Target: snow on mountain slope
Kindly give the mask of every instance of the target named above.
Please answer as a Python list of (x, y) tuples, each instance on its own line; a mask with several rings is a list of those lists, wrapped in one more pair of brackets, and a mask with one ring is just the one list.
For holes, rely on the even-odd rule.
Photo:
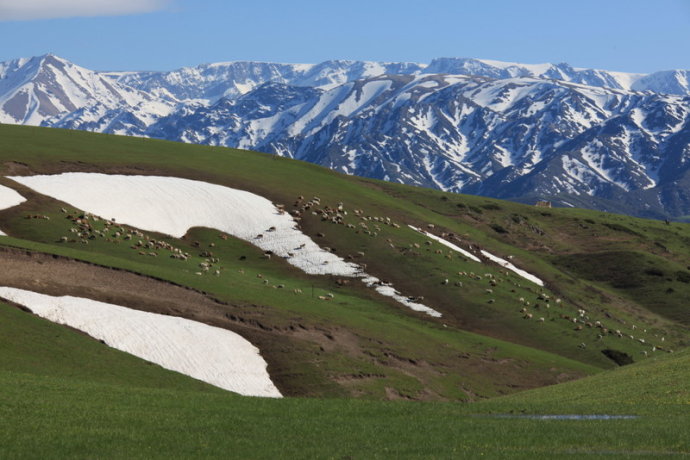
[[(112, 175), (89, 173), (67, 173), (59, 175), (47, 176), (12, 177), (16, 181), (74, 206), (105, 218), (115, 218), (119, 221), (145, 230), (164, 233), (180, 238), (192, 227), (203, 227), (214, 228), (250, 242), (266, 251), (270, 251), (310, 274), (331, 274), (341, 276), (355, 276), (360, 270), (356, 265), (346, 262), (334, 254), (322, 250), (310, 239), (295, 228), (296, 223), (289, 214), (280, 212), (269, 200), (251, 193), (204, 182), (169, 177)], [(90, 190), (85, 195), (82, 190)]]
[(436, 74), (444, 73), (482, 76), (499, 79), (522, 77), (528, 77), (559, 80), (591, 86), (640, 91), (651, 91), (662, 93), (681, 95), (690, 95), (690, 71), (684, 70), (661, 71), (650, 74), (628, 73), (594, 69), (573, 68), (567, 63), (553, 64), (549, 63), (541, 64), (528, 64), (469, 58), (436, 58), (423, 71), (423, 73)]
[[(20, 204), (27, 200), (14, 190), (8, 187), (0, 185), (0, 211), (16, 206)], [(7, 235), (0, 230), (0, 236)]]
[[(347, 173), (453, 191), (513, 198), (531, 194), (548, 195), (571, 194), (612, 199), (624, 192), (653, 189), (662, 183), (660, 172), (668, 161), (677, 161), (679, 167), (687, 169), (682, 159), (671, 160), (666, 151), (686, 132), (690, 105), (687, 97), (634, 92), (531, 77), (497, 79), (482, 77), (421, 74), (381, 76), (343, 84), (326, 91), (269, 83), (235, 100), (223, 99), (214, 105), (160, 119), (146, 134), (166, 138), (193, 142), (256, 149), (317, 163)], [(659, 198), (649, 198), (660, 208)]]
[(39, 125), (43, 123), (53, 124), (59, 122), (61, 118), (87, 108), (102, 107), (101, 112), (97, 113), (94, 118), (107, 110), (124, 107), (136, 111), (150, 122), (153, 118), (170, 113), (173, 107), (171, 103), (159, 101), (145, 93), (116, 83), (90, 70), (75, 65), (61, 58), (49, 54), (43, 56), (26, 59), (20, 59), (0, 64), (0, 122)]
[(7, 209), (18, 205), (27, 200), (13, 189), (2, 185), (0, 185), (0, 210)]
[(99, 74), (121, 83), (150, 93), (160, 98), (173, 101), (177, 100), (215, 102), (222, 97), (235, 98), (247, 93), (267, 82), (272, 82), (295, 86), (308, 86), (327, 90), (344, 83), (384, 75), (449, 74), (479, 76), (497, 79), (528, 77), (558, 80), (592, 86), (683, 95), (690, 95), (690, 71), (684, 70), (663, 71), (650, 74), (628, 73), (594, 69), (574, 68), (567, 64), (529, 64), (470, 58), (436, 58), (428, 64), (337, 60), (324, 61), (318, 64), (290, 64), (244, 61), (215, 63), (183, 68), (167, 72), (103, 72)]
[[(217, 63), (167, 72), (122, 72), (92, 73), (52, 56), (0, 63), (0, 121), (159, 138), (264, 151), (316, 163), (346, 173), (452, 191), (529, 201), (539, 197), (558, 202), (559, 195), (572, 204), (654, 217), (690, 214), (690, 190), (685, 191), (688, 168), (688, 115), (690, 95), (688, 71), (659, 72), (647, 75), (574, 68), (566, 64), (525, 64), (476, 59), (440, 58), (428, 64), (328, 61), (318, 64), (283, 64), (248, 62)], [(46, 82), (61, 82), (55, 91), (45, 91)]]
[(183, 318), (140, 311), (117, 305), (100, 302), (85, 298), (67, 296), (57, 297), (9, 287), (0, 287), (0, 297), (24, 306), (37, 315), (59, 324), (64, 324), (84, 332), (98, 340), (102, 340), (109, 346), (221, 388), (247, 396), (273, 397), (278, 399), (282, 396), (271, 380), (267, 370), (267, 366), (258, 349), (245, 339), (234, 332)]
[(162, 97), (171, 97), (177, 100), (215, 102), (221, 98), (235, 98), (247, 93), (265, 83), (272, 82), (300, 86), (316, 87), (326, 89), (354, 80), (386, 74), (416, 73), (424, 67), (420, 64), (406, 63), (381, 63), (377, 62), (333, 60), (315, 64), (288, 64), (244, 61), (215, 63), (183, 68), (168, 72), (105, 72), (101, 74), (119, 82)]
[(416, 311), (420, 311), (434, 317), (441, 317), (440, 313), (425, 305), (411, 301), (391, 286), (363, 272), (361, 268), (320, 247), (299, 229), (292, 216), (280, 210), (268, 200), (253, 193), (204, 182), (172, 177), (110, 175), (94, 173), (66, 173), (57, 175), (12, 177), (12, 179), (39, 192), (96, 215), (146, 230), (182, 237), (192, 227), (214, 228), (244, 240), (279, 257), (285, 258), (288, 263), (311, 275), (331, 275), (362, 278), (363, 282), (383, 295), (392, 297), (402, 304)]

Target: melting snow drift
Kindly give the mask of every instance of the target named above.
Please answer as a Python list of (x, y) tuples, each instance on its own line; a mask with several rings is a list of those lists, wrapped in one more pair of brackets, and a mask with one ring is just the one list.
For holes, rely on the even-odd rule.
[(266, 369), (267, 365), (256, 347), (239, 335), (230, 331), (182, 318), (150, 313), (78, 297), (55, 297), (8, 287), (0, 287), (0, 297), (28, 308), (39, 316), (60, 324), (68, 325), (84, 332), (112, 347), (221, 388), (247, 396), (281, 397), (281, 393), (273, 384)]
[(537, 277), (523, 270), (518, 268), (511, 263), (484, 250), (480, 252), (487, 258), (512, 271), (522, 277), (538, 285), (543, 287), (544, 285), (543, 281)]
[[(7, 209), (18, 205), (27, 200), (14, 190), (6, 186), (0, 185), (0, 210)], [(0, 231), (0, 235), (6, 235), (1, 230)]]
[[(505, 268), (510, 270), (522, 277), (538, 285), (543, 287), (544, 285), (543, 281), (537, 277), (523, 270), (518, 268), (514, 265), (506, 260), (496, 256), (484, 250), (480, 250), (482, 255)], [(452, 249), (462, 254), (472, 260), (478, 262), (482, 261), (474, 255), (452, 243), (442, 238), (427, 232), (411, 225), (407, 225), (412, 229), (438, 242), (443, 245)]]
[(446, 240), (442, 238), (427, 232), (411, 225), (407, 225), (412, 229), (420, 233), (459, 253), (472, 260), (477, 262), (481, 262), (479, 258), (469, 252)]
[(395, 299), (407, 307), (439, 318), (440, 313), (421, 304), (410, 302), (390, 285), (383, 286), (375, 282), (355, 264), (347, 262), (333, 253), (324, 250), (299, 230), (291, 215), (279, 211), (268, 199), (249, 192), (200, 181), (171, 177), (111, 175), (96, 173), (65, 173), (56, 175), (10, 177), (15, 181), (87, 212), (141, 229), (181, 237), (192, 227), (205, 227), (218, 229), (286, 259), (288, 263), (311, 275), (333, 275), (365, 278), (365, 283), (371, 287), (375, 283), (377, 292)]
[(262, 249), (286, 258), (289, 263), (310, 274), (328, 274), (344, 276), (353, 276), (359, 271), (358, 267), (329, 252), (323, 250), (307, 236), (297, 229), (294, 220), (286, 213), (282, 213), (267, 199), (253, 193), (204, 182), (172, 177), (112, 175), (96, 173), (65, 173), (57, 175), (18, 177), (12, 179), (44, 194), (65, 202), (81, 210), (142, 229), (167, 234), (180, 239), (191, 227), (204, 227), (213, 228), (250, 242)]

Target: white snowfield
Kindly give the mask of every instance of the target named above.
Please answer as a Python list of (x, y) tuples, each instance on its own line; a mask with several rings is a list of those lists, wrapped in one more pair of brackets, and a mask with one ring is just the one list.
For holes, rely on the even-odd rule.
[[(6, 186), (0, 185), (0, 210), (7, 209), (18, 205), (27, 200), (14, 190)], [(6, 235), (5, 233), (0, 230), (0, 235)]]
[(286, 258), (289, 263), (310, 274), (329, 274), (343, 276), (355, 276), (359, 271), (359, 267), (323, 250), (307, 236), (297, 229), (295, 221), (289, 214), (280, 212), (269, 200), (253, 193), (204, 182), (172, 177), (111, 175), (96, 173), (66, 173), (57, 175), (13, 177), (10, 178), (44, 194), (65, 202), (77, 208), (107, 219), (115, 218), (117, 222), (130, 225), (144, 230), (158, 232), (181, 238), (191, 227), (202, 227), (213, 228), (247, 241), (266, 251), (272, 251), (275, 255)]
[(283, 397), (271, 380), (266, 369), (267, 365), (256, 347), (236, 333), (187, 319), (139, 311), (120, 306), (72, 296), (56, 297), (9, 287), (0, 287), (0, 297), (28, 308), (38, 316), (60, 324), (64, 324), (84, 332), (97, 339), (102, 340), (109, 346), (218, 387), (247, 396), (274, 397)]
[(411, 225), (408, 225), (409, 227), (418, 232), (423, 234), (428, 237), (453, 250), (476, 262), (482, 262), (479, 258), (469, 252), (446, 240), (442, 238), (427, 232)]
[(544, 282), (536, 276), (529, 273), (523, 270), (518, 268), (514, 265), (508, 261), (492, 254), (485, 250), (481, 250), (482, 255), (504, 267), (505, 268), (510, 270), (522, 277), (540, 286), (544, 287)]
[[(249, 192), (200, 181), (171, 177), (111, 175), (96, 173), (64, 173), (56, 175), (28, 176), (16, 176), (11, 179), (44, 194), (96, 215), (145, 230), (181, 237), (192, 227), (205, 227), (217, 229), (244, 240), (284, 258), (291, 264), (309, 274), (318, 275), (333, 275), (374, 279), (362, 271), (360, 267), (324, 250), (298, 229), (296, 223), (288, 213), (281, 213), (268, 199)], [(374, 288), (381, 294), (394, 298), (407, 307), (438, 317), (440, 313), (421, 304), (411, 302), (389, 285), (385, 286), (378, 285)]]
[[(488, 259), (499, 264), (503, 267), (512, 271), (522, 277), (538, 285), (543, 287), (544, 285), (543, 281), (536, 276), (531, 274), (524, 270), (518, 268), (508, 261), (492, 254), (485, 250), (481, 250), (481, 254)], [(452, 249), (477, 262), (481, 262), (481, 260), (467, 251), (444, 239), (420, 229), (411, 225), (407, 225), (412, 229)]]
[(391, 297), (400, 303), (415, 311), (426, 313), (430, 316), (439, 318), (443, 315), (439, 312), (423, 304), (414, 301), (409, 298), (402, 295), (390, 284), (383, 284), (378, 278), (371, 276), (367, 276), (362, 281), (369, 287), (374, 287), (375, 290), (382, 295)]

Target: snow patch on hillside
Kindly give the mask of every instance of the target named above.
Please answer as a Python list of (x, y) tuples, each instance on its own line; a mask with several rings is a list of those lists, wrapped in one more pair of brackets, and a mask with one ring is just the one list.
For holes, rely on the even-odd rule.
[(221, 388), (247, 396), (282, 397), (281, 393), (272, 382), (266, 369), (267, 365), (256, 347), (236, 333), (187, 319), (146, 312), (84, 298), (67, 296), (56, 297), (8, 287), (0, 287), (0, 297), (28, 308), (38, 316), (60, 324), (64, 324), (84, 332), (98, 340), (102, 340), (109, 346)]
[(13, 179), (39, 192), (96, 215), (145, 230), (163, 233), (179, 238), (185, 235), (190, 228), (197, 227), (213, 228), (247, 241), (266, 251), (271, 251), (307, 273), (346, 276), (355, 276), (359, 271), (358, 267), (323, 249), (296, 228), (296, 223), (289, 214), (280, 212), (269, 200), (253, 193), (199, 181), (170, 177), (110, 175), (97, 173), (65, 173), (56, 175), (17, 177)]
[[(537, 277), (523, 270), (518, 268), (511, 263), (484, 250), (481, 250), (481, 254), (485, 257), (512, 271), (522, 277), (540, 286), (544, 286), (543, 281)], [(407, 225), (412, 229), (434, 240), (451, 249), (460, 253), (470, 259), (477, 262), (482, 262), (479, 258), (469, 252), (442, 238), (413, 226), (411, 225)]]
[[(171, 177), (111, 175), (96, 173), (65, 173), (57, 175), (19, 176), (12, 179), (39, 192), (96, 215), (145, 230), (167, 234), (177, 238), (184, 236), (190, 228), (197, 227), (213, 228), (237, 237), (287, 260), (287, 262), (309, 274), (370, 278), (358, 265), (348, 262), (334, 254), (323, 249), (297, 228), (297, 224), (290, 215), (279, 210), (275, 205), (265, 198), (249, 192), (200, 181)], [(395, 299), (404, 305), (412, 308), (409, 302), (390, 286), (382, 290), (377, 286), (377, 292)], [(426, 312), (432, 316), (441, 316), (434, 310), (423, 305), (413, 309)]]
[(516, 266), (506, 260), (492, 254), (485, 250), (481, 250), (482, 255), (505, 268), (510, 270), (522, 277), (540, 286), (544, 287), (544, 282), (536, 276), (516, 267)]
[[(18, 205), (27, 200), (14, 190), (6, 186), (0, 185), (0, 210), (7, 209)], [(6, 234), (0, 230), (0, 236), (6, 236)]]
[(455, 251), (476, 262), (482, 262), (479, 258), (469, 252), (446, 240), (442, 238), (427, 232), (411, 225), (407, 225), (412, 229), (426, 236)]
[(402, 304), (415, 311), (422, 312), (434, 317), (442, 317), (441, 313), (425, 305), (415, 301), (408, 297), (404, 296), (389, 283), (385, 283), (373, 276), (367, 276), (362, 280), (368, 287), (372, 287), (379, 293), (385, 296), (390, 297)]

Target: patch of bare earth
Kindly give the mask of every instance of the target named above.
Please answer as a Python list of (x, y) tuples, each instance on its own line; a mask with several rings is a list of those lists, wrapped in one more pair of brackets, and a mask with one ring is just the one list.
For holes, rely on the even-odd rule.
[[(64, 257), (5, 247), (0, 247), (0, 285), (25, 289), (56, 296), (68, 295), (89, 298), (145, 311), (182, 317), (236, 332), (257, 345), (268, 364), (268, 371), (276, 385), (285, 396), (369, 396), (366, 385), (384, 377), (387, 368), (418, 380), (425, 387), (417, 394), (403, 397), (424, 400), (442, 400), (446, 397), (429, 389), (435, 379), (446, 374), (496, 376), (490, 380), (494, 392), (504, 393), (555, 383), (563, 378), (562, 369), (535, 374), (529, 365), (477, 355), (457, 356), (443, 363), (429, 362), (400, 356), (391, 344), (382, 343), (374, 337), (364, 337), (343, 327), (315, 322), (305, 318), (289, 317), (284, 313), (269, 306), (223, 302), (206, 293), (154, 278), (123, 270), (101, 266)], [(382, 370), (377, 372), (331, 375), (324, 366), (325, 361), (338, 355), (373, 364)], [(386, 397), (396, 399), (402, 396), (397, 390), (386, 391)], [(484, 393), (481, 388), (471, 388), (479, 394)]]

